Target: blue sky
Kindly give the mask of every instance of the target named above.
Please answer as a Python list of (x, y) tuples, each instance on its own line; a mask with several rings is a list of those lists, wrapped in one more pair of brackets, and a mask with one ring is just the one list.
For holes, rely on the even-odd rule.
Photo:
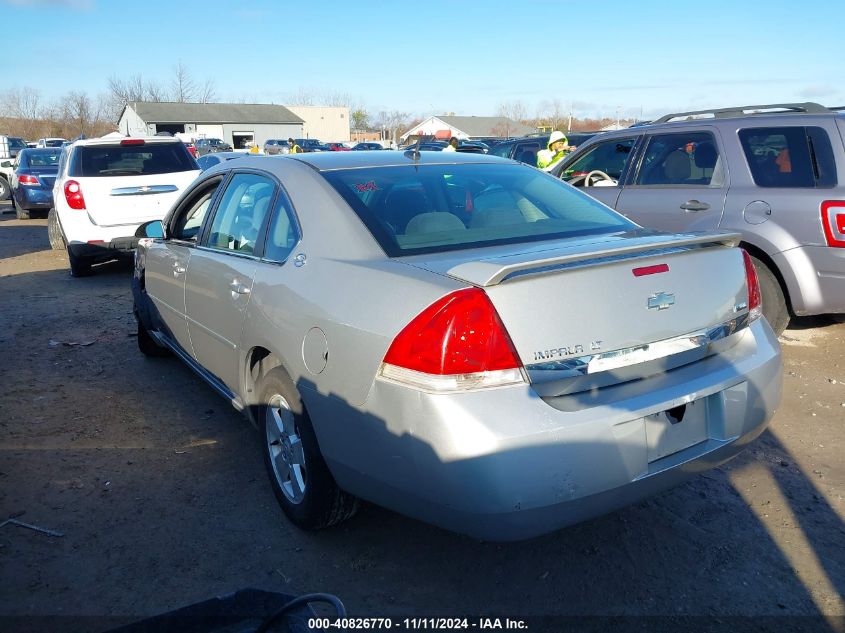
[(283, 103), (298, 91), (346, 93), (371, 111), (398, 110), (415, 115), (442, 113), (493, 115), (501, 102), (520, 100), (532, 116), (544, 102), (557, 99), (578, 116), (621, 116), (649, 118), (670, 111), (743, 104), (814, 100), (829, 105), (845, 105), (845, 51), (841, 34), (845, 8), (840, 0), (663, 2), (538, 0), (406, 0), (294, 2), (286, 0), (249, 0), (236, 3), (211, 0), (0, 0), (5, 30), (34, 38), (30, 47), (19, 40), (0, 55), (0, 89), (31, 86), (49, 100), (71, 90), (84, 90), (93, 96), (106, 91), (108, 78), (138, 75), (165, 84), (172, 78), (174, 66), (180, 59), (198, 83), (213, 78), (218, 100)]

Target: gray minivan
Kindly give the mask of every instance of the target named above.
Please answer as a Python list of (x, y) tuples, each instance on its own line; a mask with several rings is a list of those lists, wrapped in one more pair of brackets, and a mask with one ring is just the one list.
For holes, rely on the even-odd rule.
[(559, 166), (555, 174), (641, 225), (671, 232), (704, 231), (722, 229), (742, 233), (744, 247), (751, 255), (760, 276), (764, 314), (778, 335), (786, 328), (791, 315), (845, 313), (845, 112), (813, 103), (750, 106), (669, 114), (651, 124), (605, 133), (583, 144)]

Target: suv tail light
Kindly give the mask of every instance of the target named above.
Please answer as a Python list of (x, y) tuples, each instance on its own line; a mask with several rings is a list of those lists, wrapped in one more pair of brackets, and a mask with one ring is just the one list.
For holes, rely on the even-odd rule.
[(841, 200), (828, 200), (821, 203), (821, 217), (823, 229), (828, 246), (833, 247), (845, 248), (845, 201)]
[(748, 294), (749, 322), (756, 320), (762, 315), (762, 301), (760, 288), (756, 270), (748, 252), (742, 249), (743, 257), (745, 266)]
[(84, 197), (83, 197), (79, 183), (74, 180), (68, 180), (64, 186), (64, 194), (68, 205), (71, 209), (82, 210), (86, 208)]
[(128, 138), (123, 140), (119, 143), (123, 146), (145, 145), (145, 140), (137, 138)]
[(453, 292), (437, 300), (418, 315), (396, 336), (385, 357), (380, 372), (383, 377), (420, 389), (437, 392), (451, 392), (513, 384), (524, 382), (521, 363), (501, 319), (486, 294), (478, 288), (469, 288)]
[(38, 186), (40, 183), (37, 177), (32, 175), (18, 175), (18, 184), (22, 185), (31, 186)]

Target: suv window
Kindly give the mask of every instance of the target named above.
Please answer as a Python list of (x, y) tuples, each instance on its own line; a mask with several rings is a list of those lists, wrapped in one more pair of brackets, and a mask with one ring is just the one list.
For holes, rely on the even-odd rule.
[(76, 149), (72, 158), (69, 173), (70, 177), (98, 177), (150, 175), (197, 170), (196, 165), (182, 142), (150, 143), (142, 145), (101, 146), (97, 145), (81, 146)]
[(569, 180), (587, 175), (591, 171), (598, 170), (602, 171), (618, 182), (631, 157), (636, 138), (620, 139), (616, 138), (595, 145), (579, 158), (565, 168), (561, 175), (564, 180)]
[(265, 176), (249, 173), (235, 173), (223, 193), (212, 223), (207, 244), (210, 248), (237, 252), (251, 255), (255, 253), (258, 237), (268, 212), (275, 188), (274, 182)]
[(511, 164), (464, 164), (460, 165), (426, 165), (355, 169), (324, 172), (324, 176), (358, 215), (387, 254), (392, 257), (419, 253), (440, 252), (502, 244), (512, 244), (629, 230), (635, 226), (592, 198), (535, 169)]
[(516, 145), (513, 155), (513, 159), (533, 166), (537, 166), (537, 153), (542, 149), (539, 142), (529, 142), (527, 143), (520, 143)]
[(723, 178), (717, 145), (712, 134), (708, 132), (685, 132), (651, 136), (649, 140), (635, 183), (641, 185), (721, 186)]
[(748, 128), (739, 131), (739, 138), (755, 183), (760, 187), (821, 188), (836, 186), (837, 182), (833, 152), (828, 135), (822, 127), (773, 127), (771, 128)]

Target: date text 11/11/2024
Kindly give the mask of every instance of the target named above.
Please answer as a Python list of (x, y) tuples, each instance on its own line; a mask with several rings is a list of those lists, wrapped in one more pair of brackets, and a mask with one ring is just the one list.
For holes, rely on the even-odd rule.
[(308, 618), (308, 629), (328, 630), (332, 629), (349, 630), (395, 630), (399, 631), (428, 630), (525, 630), (529, 627), (524, 620), (518, 619), (490, 617), (470, 618), (452, 618), (418, 617), (398, 619), (371, 617), (364, 617), (358, 618)]

